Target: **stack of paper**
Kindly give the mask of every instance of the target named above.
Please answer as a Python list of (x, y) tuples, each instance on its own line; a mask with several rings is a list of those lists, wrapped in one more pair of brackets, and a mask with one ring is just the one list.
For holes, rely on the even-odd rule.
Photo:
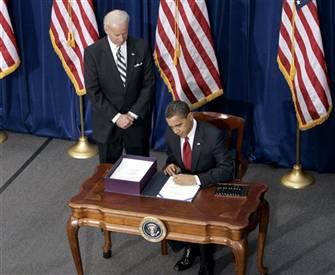
[(169, 177), (169, 178), (158, 194), (157, 197), (163, 198), (166, 199), (170, 199), (186, 201), (192, 201), (195, 196), (196, 195), (199, 188), (199, 186), (197, 185), (180, 185), (175, 183), (173, 179), (173, 177)]
[(141, 181), (141, 180), (152, 165), (153, 161), (139, 160), (137, 159), (123, 158), (121, 163), (119, 164), (117, 168), (110, 177), (112, 179), (124, 180), (137, 182)]

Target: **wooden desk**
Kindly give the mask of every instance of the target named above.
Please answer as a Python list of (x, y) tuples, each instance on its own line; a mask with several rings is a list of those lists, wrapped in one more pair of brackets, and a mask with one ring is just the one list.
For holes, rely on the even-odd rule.
[(263, 264), (263, 258), (269, 214), (269, 208), (264, 196), (268, 186), (260, 183), (250, 183), (248, 199), (224, 198), (214, 197), (215, 187), (205, 189), (200, 191), (192, 203), (155, 198), (151, 197), (135, 196), (104, 192), (104, 184), (103, 175), (111, 166), (107, 164), (98, 165), (95, 174), (84, 182), (79, 193), (70, 200), (69, 205), (73, 209), (67, 225), (67, 233), (76, 268), (78, 274), (83, 275), (83, 270), (78, 239), (78, 231), (81, 226), (95, 227), (104, 229), (108, 240), (103, 249), (106, 254), (112, 249), (108, 231), (140, 235), (139, 225), (144, 217), (151, 216), (159, 219), (165, 224), (167, 231), (166, 239), (198, 243), (212, 243), (225, 245), (232, 248), (235, 258), (236, 274), (240, 275), (245, 274), (246, 268), (248, 242), (247, 237), (249, 232), (253, 230), (259, 223), (259, 232), (257, 258), (257, 263), (260, 274), (266, 274), (267, 270)]

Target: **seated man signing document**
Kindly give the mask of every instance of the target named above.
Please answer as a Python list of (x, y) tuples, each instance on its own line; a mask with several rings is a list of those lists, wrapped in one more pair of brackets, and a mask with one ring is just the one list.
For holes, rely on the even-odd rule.
[[(224, 144), (224, 136), (223, 132), (209, 123), (194, 120), (188, 105), (182, 101), (171, 101), (166, 108), (165, 117), (169, 127), (166, 134), (167, 156), (166, 166), (163, 172), (167, 175), (173, 176), (175, 183), (182, 185), (198, 185), (202, 188), (221, 182), (224, 182), (233, 179), (233, 161), (230, 153)], [(180, 271), (190, 268), (195, 260), (196, 256), (200, 255), (200, 267), (199, 274), (212, 274), (213, 270), (212, 257), (206, 245), (199, 245), (186, 243), (184, 246), (185, 250), (183, 256), (174, 267), (175, 270)], [(172, 249), (178, 250), (177, 245), (172, 245)]]

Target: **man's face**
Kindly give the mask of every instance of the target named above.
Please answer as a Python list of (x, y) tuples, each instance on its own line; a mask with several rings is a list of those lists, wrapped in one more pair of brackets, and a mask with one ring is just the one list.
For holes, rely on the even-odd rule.
[(166, 119), (168, 125), (174, 133), (180, 137), (185, 138), (191, 130), (193, 126), (193, 118), (191, 113), (189, 113), (186, 118), (183, 118), (178, 115), (176, 115)]
[(128, 24), (126, 21), (125, 23), (118, 25), (107, 26), (105, 30), (112, 42), (118, 46), (122, 45), (127, 39), (128, 33)]

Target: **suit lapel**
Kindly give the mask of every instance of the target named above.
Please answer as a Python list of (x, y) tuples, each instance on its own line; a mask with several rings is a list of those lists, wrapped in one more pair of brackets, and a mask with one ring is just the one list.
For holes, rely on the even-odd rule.
[(118, 71), (113, 55), (112, 51), (108, 42), (107, 36), (106, 35), (103, 45), (103, 50), (105, 58), (107, 64), (110, 64), (108, 65), (113, 71), (113, 73)]
[(180, 141), (181, 143), (180, 137), (172, 133), (171, 136), (173, 140), (172, 139), (171, 146), (172, 146), (171, 148), (173, 156), (175, 157), (177, 162), (179, 166), (184, 168), (182, 160), (181, 152)]
[(115, 79), (119, 85), (123, 89), (124, 89), (122, 81), (118, 70), (117, 67), (113, 54), (108, 41), (107, 37), (106, 35), (105, 40), (103, 46), (104, 58), (105, 56), (104, 60), (106, 61), (105, 65), (106, 63), (107, 73), (110, 69), (111, 71), (111, 77), (115, 75)]
[(200, 157), (201, 146), (204, 146), (202, 135), (203, 135), (199, 122), (197, 120), (197, 126), (194, 138), (192, 150), (192, 171), (196, 170), (197, 165)]
[(126, 87), (128, 83), (128, 79), (130, 79), (132, 73), (134, 68), (136, 57), (136, 50), (134, 46), (134, 44), (131, 38), (132, 37), (128, 37), (127, 44), (127, 70), (126, 83)]

